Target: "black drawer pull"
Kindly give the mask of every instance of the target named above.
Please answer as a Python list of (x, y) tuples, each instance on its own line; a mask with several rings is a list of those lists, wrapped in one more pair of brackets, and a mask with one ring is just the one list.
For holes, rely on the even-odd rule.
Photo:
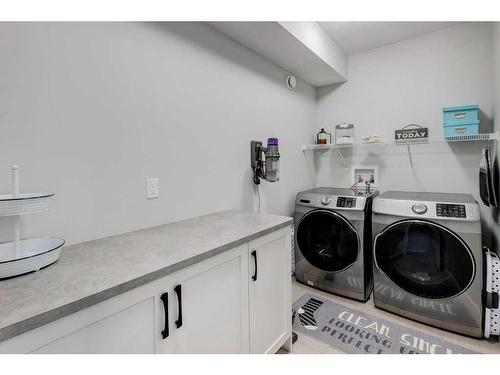
[(175, 322), (177, 328), (179, 328), (181, 327), (183, 323), (182, 312), (182, 291), (181, 286), (179, 283), (174, 289), (175, 293), (176, 292), (178, 303), (178, 318)]
[(168, 314), (169, 316), (168, 309), (168, 293), (163, 293), (160, 298), (162, 300), (164, 308), (165, 323), (164, 324), (164, 330), (161, 331), (162, 336), (163, 340), (169, 336), (169, 319)]
[(257, 273), (258, 269), (257, 254), (256, 250), (255, 250), (251, 252), (252, 257), (253, 255), (254, 261), (254, 275), (252, 276), (252, 280), (255, 281), (257, 280)]

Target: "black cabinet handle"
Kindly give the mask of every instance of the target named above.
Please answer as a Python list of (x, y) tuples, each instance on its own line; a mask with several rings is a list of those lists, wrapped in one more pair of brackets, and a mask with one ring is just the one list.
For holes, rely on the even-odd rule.
[(169, 316), (168, 309), (168, 293), (163, 293), (160, 298), (162, 300), (165, 314), (164, 315), (165, 317), (164, 330), (161, 331), (162, 336), (163, 340), (169, 336), (169, 319), (168, 314)]
[(181, 286), (179, 283), (174, 289), (175, 293), (176, 292), (178, 303), (178, 318), (175, 322), (177, 328), (179, 328), (181, 327), (183, 323), (182, 312), (182, 291)]
[(252, 280), (255, 281), (257, 280), (257, 270), (258, 268), (257, 263), (258, 265), (257, 258), (257, 254), (256, 250), (255, 250), (251, 252), (252, 257), (253, 255), (254, 261), (254, 266), (255, 264), (254, 271), (254, 275), (252, 276)]

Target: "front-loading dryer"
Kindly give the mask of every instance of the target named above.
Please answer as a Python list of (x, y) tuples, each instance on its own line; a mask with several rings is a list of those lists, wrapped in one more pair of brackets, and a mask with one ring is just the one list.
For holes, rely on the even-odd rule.
[(298, 193), (296, 200), (295, 221), (295, 275), (297, 281), (322, 290), (359, 300), (365, 301), (369, 298), (372, 287), (371, 266), (372, 268), (371, 211), (373, 197), (378, 195), (378, 191), (373, 191), (332, 188), (318, 188)]
[(448, 330), (475, 337), (482, 337), (483, 311), (482, 300), (483, 278), (483, 255), (479, 206), (470, 194), (424, 193), (389, 191), (377, 197), (373, 203), (374, 301), (376, 306), (403, 316)]

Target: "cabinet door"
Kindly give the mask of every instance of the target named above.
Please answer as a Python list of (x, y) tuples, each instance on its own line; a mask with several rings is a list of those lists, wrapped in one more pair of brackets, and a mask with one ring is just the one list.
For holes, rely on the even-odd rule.
[(149, 283), (47, 324), (6, 341), (0, 344), (0, 353), (125, 353), (154, 353), (155, 338), (154, 333), (155, 295), (159, 285), (165, 282), (164, 278), (153, 283)]
[(172, 342), (174, 347), (172, 352), (179, 353), (249, 353), (248, 322), (248, 261), (247, 245), (243, 245), (181, 270), (171, 275), (172, 287), (170, 296), (170, 313)]
[(291, 335), (291, 316), (292, 312), (291, 301), (291, 230), (286, 228), (254, 240), (249, 245), (249, 264), (250, 284), (249, 288), (250, 324), (250, 353), (274, 353), (282, 346)]
[(154, 353), (153, 324), (153, 317), (154, 301), (151, 297), (101, 320), (99, 320), (72, 333), (48, 344), (32, 352), (33, 353), (63, 353), (86, 354), (99, 353), (112, 354), (117, 353), (121, 354), (125, 353), (129, 354), (134, 353)]
[(161, 284), (157, 284), (155, 291), (155, 312), (154, 316), (155, 326), (154, 340), (155, 346), (155, 353), (170, 354), (175, 352), (175, 338), (173, 334), (173, 322), (172, 318), (174, 313), (173, 304), (175, 297), (172, 288), (171, 275), (169, 275), (167, 280)]

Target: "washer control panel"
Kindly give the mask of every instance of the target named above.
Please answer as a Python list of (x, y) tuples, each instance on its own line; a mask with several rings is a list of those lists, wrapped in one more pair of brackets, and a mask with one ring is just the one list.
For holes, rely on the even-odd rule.
[(341, 196), (337, 198), (337, 202), (336, 207), (347, 208), (355, 208), (356, 206), (356, 198), (347, 197), (343, 197)]
[(479, 205), (475, 203), (448, 202), (444, 201), (439, 202), (435, 201), (424, 201), (397, 199), (392, 199), (376, 198), (373, 202), (373, 211), (374, 215), (381, 214), (400, 217), (420, 218), (451, 221), (462, 221), (475, 222), (480, 221), (480, 214)]
[(465, 218), (466, 218), (466, 212), (465, 205), (457, 204), (449, 204), (437, 203), (436, 206), (436, 212), (437, 216), (442, 217)]

